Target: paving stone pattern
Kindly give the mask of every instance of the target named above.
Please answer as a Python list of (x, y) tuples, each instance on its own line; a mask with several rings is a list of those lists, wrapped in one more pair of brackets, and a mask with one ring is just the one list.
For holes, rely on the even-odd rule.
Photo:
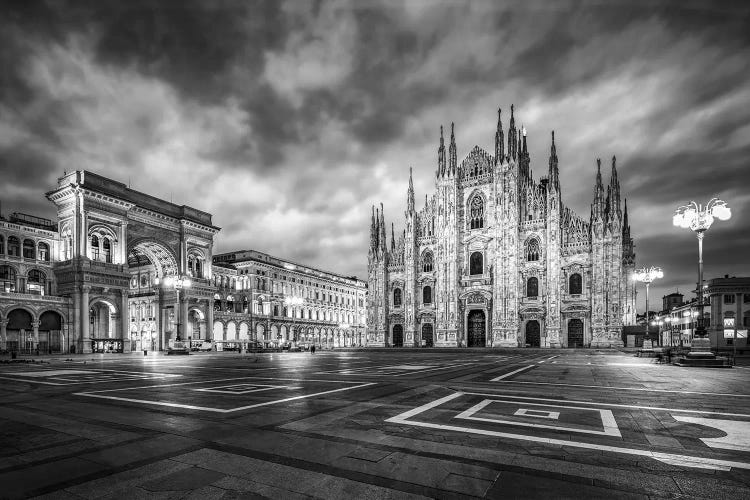
[(625, 498), (750, 498), (750, 378), (750, 362), (729, 370), (669, 366), (619, 350), (452, 350), (417, 349), (392, 351), (334, 351), (266, 354), (202, 353), (179, 357), (120, 354), (50, 357), (41, 364), (0, 364), (0, 498), (110, 499), (149, 498), (165, 499), (304, 498), (344, 499), (395, 498)]

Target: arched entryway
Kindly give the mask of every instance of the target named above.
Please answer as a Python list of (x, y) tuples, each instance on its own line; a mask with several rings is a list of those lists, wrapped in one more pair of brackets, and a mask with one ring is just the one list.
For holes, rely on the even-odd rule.
[(402, 325), (395, 325), (393, 328), (393, 344), (392, 342), (393, 347), (403, 347), (403, 329)]
[(467, 347), (485, 347), (486, 343), (486, 320), (484, 311), (480, 310), (471, 310), (468, 315)]
[(540, 334), (540, 323), (536, 320), (531, 320), (526, 323), (525, 332), (525, 340), (526, 344), (530, 347), (540, 347), (541, 343)]
[(61, 315), (54, 311), (46, 311), (40, 315), (39, 324), (39, 350), (42, 352), (61, 352), (61, 341), (62, 319)]
[(573, 318), (568, 321), (568, 341), (567, 346), (573, 348), (577, 347), (581, 347), (584, 345), (583, 332), (583, 321), (577, 318)]
[(33, 338), (32, 315), (27, 311), (23, 309), (14, 309), (8, 313), (7, 336), (6, 350), (10, 351), (23, 352), (31, 352), (33, 348)]
[(433, 327), (432, 323), (427, 323), (422, 325), (422, 339), (424, 347), (434, 347), (434, 336)]
[(91, 302), (89, 310), (89, 332), (92, 344), (92, 352), (99, 353), (123, 352), (123, 341), (116, 333), (116, 320), (117, 310), (114, 304), (104, 299), (97, 298)]

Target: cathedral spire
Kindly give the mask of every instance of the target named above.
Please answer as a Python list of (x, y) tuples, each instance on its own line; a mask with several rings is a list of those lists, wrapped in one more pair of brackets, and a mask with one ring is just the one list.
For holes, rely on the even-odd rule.
[(508, 143), (508, 154), (513, 160), (517, 160), (516, 151), (516, 132), (514, 114), (514, 105), (511, 105), (511, 115), (509, 124)]
[(441, 124), (440, 131), (440, 140), (438, 152), (438, 177), (445, 175), (446, 163), (445, 150), (443, 132), (443, 127)]
[(503, 162), (504, 156), (504, 135), (502, 127), (501, 118), (501, 110), (499, 107), (498, 112), (498, 118), (495, 141), (495, 163), (496, 165)]
[(629, 238), (630, 236), (630, 229), (628, 217), (627, 203), (627, 199), (624, 200), (623, 224), (622, 230), (623, 232), (623, 238), (624, 240)]
[(602, 219), (604, 214), (604, 191), (602, 182), (601, 171), (601, 160), (597, 157), (597, 170), (594, 201), (592, 209), (593, 215), (592, 220)]
[(380, 249), (383, 254), (385, 254), (387, 247), (386, 236), (386, 232), (384, 218), (384, 211), (383, 204), (381, 201), (380, 208), (380, 213), (379, 230), (380, 228), (379, 239)]
[(372, 209), (371, 223), (370, 234), (370, 248), (372, 252), (376, 247), (376, 237), (375, 214), (375, 207), (373, 204)]
[(527, 143), (527, 135), (525, 127), (526, 126), (522, 126), (522, 153), (524, 154), (528, 154)]
[(407, 198), (407, 213), (412, 215), (415, 211), (415, 203), (413, 183), (412, 176), (412, 168), (410, 167), (409, 185), (408, 189)]
[(391, 247), (391, 252), (392, 254), (395, 253), (395, 248), (396, 250), (395, 243), (395, 236), (394, 223), (392, 223), (392, 228)]
[(449, 149), (449, 175), (456, 175), (457, 165), (457, 158), (455, 138), (454, 129), (454, 124), (452, 121), (451, 126), (451, 139)]
[(554, 129), (551, 134), (552, 138), (550, 153), (548, 178), (550, 187), (553, 187), (559, 191), (559, 178), (558, 159), (556, 151), (555, 138), (555, 134)]
[(620, 186), (616, 166), (616, 158), (613, 154), (612, 161), (612, 168), (610, 184), (612, 189), (612, 193), (613, 197), (612, 201), (612, 205), (613, 215), (615, 212), (619, 220), (622, 215), (620, 205)]

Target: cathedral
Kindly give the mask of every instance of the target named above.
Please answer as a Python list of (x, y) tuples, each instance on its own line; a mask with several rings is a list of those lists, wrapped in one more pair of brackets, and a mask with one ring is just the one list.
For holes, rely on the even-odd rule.
[(506, 142), (499, 110), (494, 156), (476, 145), (459, 164), (453, 124), (447, 154), (441, 126), (434, 195), (425, 197), (425, 205), (418, 210), (410, 171), (404, 230), (397, 238), (392, 224), (389, 244), (383, 207), (373, 207), (368, 258), (367, 340), (368, 346), (417, 347), (598, 347), (623, 346), (622, 326), (635, 323), (635, 283), (630, 279), (636, 262), (627, 214), (627, 202), (622, 206), (615, 156), (607, 188), (603, 184), (600, 159), (597, 164), (590, 215), (587, 219), (575, 213), (562, 200), (554, 131), (552, 135), (547, 175), (535, 180), (532, 176), (525, 129), (517, 130), (512, 105)]

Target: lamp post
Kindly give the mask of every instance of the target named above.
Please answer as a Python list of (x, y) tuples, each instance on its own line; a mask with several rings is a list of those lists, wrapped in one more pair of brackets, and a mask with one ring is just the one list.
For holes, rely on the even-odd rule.
[(666, 324), (669, 331), (670, 339), (670, 347), (674, 347), (674, 340), (672, 327), (671, 323), (672, 323), (672, 315), (668, 315), (663, 319)]
[(689, 228), (695, 232), (698, 240), (699, 255), (698, 264), (698, 286), (699, 314), (694, 336), (703, 339), (706, 333), (704, 322), (703, 281), (703, 240), (705, 233), (711, 226), (716, 218), (723, 221), (731, 219), (731, 211), (724, 201), (713, 197), (704, 207), (692, 201), (687, 205), (678, 208), (673, 217), (673, 225), (678, 227)]
[(287, 296), (284, 300), (285, 305), (291, 309), (293, 319), (292, 332), (292, 340), (295, 344), (297, 343), (295, 326), (296, 324), (296, 317), (294, 307), (296, 306), (300, 306), (304, 303), (304, 299), (300, 297), (292, 296)]
[(642, 268), (635, 271), (633, 275), (633, 280), (640, 282), (645, 283), (646, 287), (646, 316), (645, 318), (646, 330), (645, 334), (647, 338), (649, 334), (649, 286), (654, 280), (663, 278), (663, 273), (660, 267), (652, 267), (646, 268)]
[(174, 289), (176, 293), (177, 306), (176, 325), (177, 329), (175, 341), (181, 341), (180, 328), (181, 323), (180, 318), (181, 313), (180, 308), (181, 307), (180, 300), (180, 291), (184, 288), (190, 288), (192, 284), (190, 278), (187, 276), (168, 276), (162, 279), (158, 277), (154, 280), (157, 286), (163, 284), (165, 288)]

